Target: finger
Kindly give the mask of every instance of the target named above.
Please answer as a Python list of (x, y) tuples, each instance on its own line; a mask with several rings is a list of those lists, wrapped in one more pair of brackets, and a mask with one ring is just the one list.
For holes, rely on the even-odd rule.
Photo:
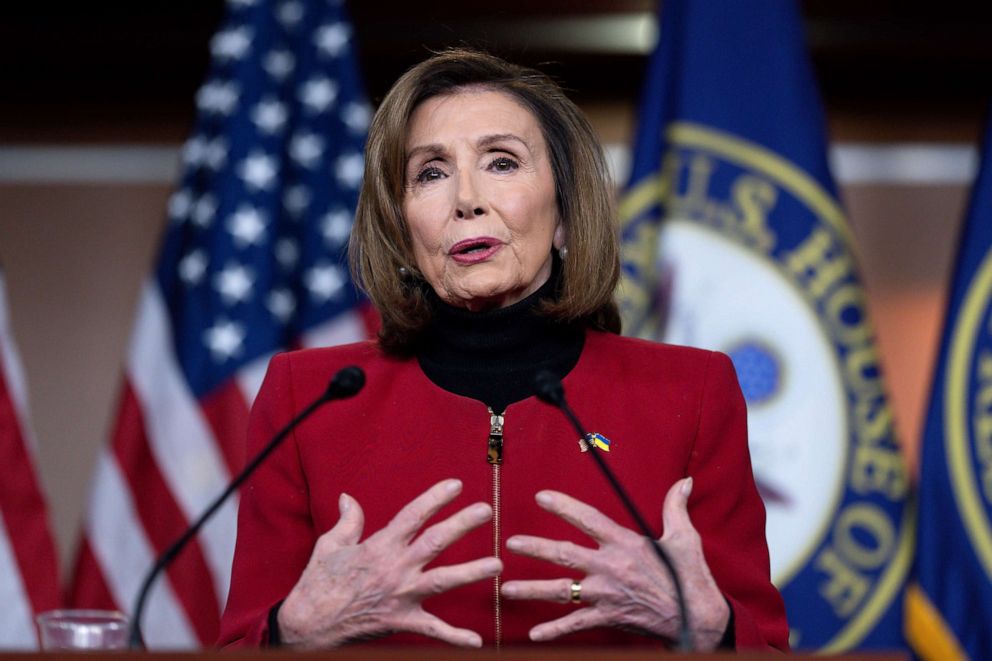
[[(506, 598), (518, 600), (542, 600), (563, 603), (570, 603), (573, 579), (553, 579), (551, 580), (517, 580), (505, 582), (501, 588), (501, 594)], [(585, 583), (583, 583), (581, 594), (582, 601), (594, 601), (594, 595), (590, 594)]]
[(551, 540), (544, 538), (525, 535), (515, 535), (507, 540), (507, 548), (514, 553), (551, 562), (563, 567), (578, 569), (586, 572), (591, 571), (595, 563), (595, 551), (578, 545), (568, 541)]
[(453, 627), (433, 614), (420, 610), (401, 626), (403, 630), (423, 635), (443, 641), (453, 645), (463, 647), (478, 648), (482, 646), (482, 639), (480, 635), (470, 630)]
[(544, 509), (557, 515), (578, 528), (601, 544), (616, 540), (629, 531), (616, 523), (596, 509), (578, 500), (560, 492), (549, 490), (543, 490), (536, 495), (536, 501)]
[(423, 564), (428, 563), (449, 546), (459, 539), (469, 531), (483, 524), (492, 518), (492, 509), (487, 503), (477, 503), (463, 509), (455, 514), (425, 530), (412, 545), (413, 557)]
[(338, 522), (328, 531), (322, 535), (318, 542), (322, 553), (327, 553), (335, 551), (342, 547), (357, 544), (361, 537), (364, 526), (364, 514), (362, 508), (356, 500), (347, 494), (342, 492), (339, 498), (339, 510), (340, 514)]
[(552, 640), (571, 633), (610, 624), (602, 613), (593, 607), (586, 607), (572, 612), (555, 620), (537, 625), (530, 630), (529, 636), (532, 641), (543, 641)]
[(690, 519), (687, 508), (688, 499), (692, 489), (692, 478), (688, 477), (678, 481), (671, 487), (666, 495), (663, 507), (663, 525), (664, 529), (662, 540), (668, 543), (677, 544), (695, 539), (698, 535)]
[(436, 568), (423, 573), (420, 577), (414, 589), (418, 595), (428, 596), (442, 593), (467, 584), (497, 576), (503, 570), (503, 564), (498, 558), (490, 557), (455, 565)]
[(444, 506), (452, 501), (460, 492), (462, 488), (461, 480), (449, 479), (437, 483), (428, 489), (402, 508), (380, 533), (392, 537), (405, 544), (409, 542), (421, 527)]

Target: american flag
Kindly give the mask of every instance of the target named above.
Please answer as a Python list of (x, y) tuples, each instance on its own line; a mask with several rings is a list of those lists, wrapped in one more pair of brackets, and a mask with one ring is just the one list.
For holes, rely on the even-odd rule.
[[(229, 0), (225, 21), (211, 42), (212, 69), (196, 96), (198, 115), (195, 130), (183, 149), (184, 172), (167, 210), (169, 221), (156, 268), (141, 293), (112, 443), (99, 457), (70, 599), (75, 606), (130, 608), (141, 581), (154, 559), (216, 496), (242, 464), (247, 414), (272, 354), (288, 348), (344, 343), (369, 336), (361, 299), (349, 279), (345, 251), (363, 172), (363, 147), (371, 112), (360, 83), (352, 33), (342, 2), (331, 0)], [(225, 505), (152, 590), (143, 623), (149, 647), (195, 647), (214, 643), (228, 590), (236, 529), (236, 501)]]
[(35, 649), (37, 644), (33, 618), (36, 614), (59, 606), (59, 585), (55, 547), (48, 521), (47, 510), (34, 470), (34, 444), (27, 428), (26, 388), (8, 324), (4, 278), (0, 271), (0, 606), (0, 649)]

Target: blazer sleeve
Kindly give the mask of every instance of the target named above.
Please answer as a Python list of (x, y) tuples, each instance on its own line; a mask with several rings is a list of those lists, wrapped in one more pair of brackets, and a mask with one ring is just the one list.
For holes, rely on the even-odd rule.
[[(261, 465), (241, 490), (237, 538), (228, 600), (221, 622), (219, 645), (232, 647), (265, 646), (269, 641), (268, 613), (272, 607), (286, 597), (299, 578), (309, 559), (317, 537), (312, 522), (307, 485), (299, 457), (295, 435), (291, 434)], [(248, 427), (247, 456), (252, 458), (290, 420), (298, 408), (293, 396), (292, 364), (286, 353), (273, 357), (250, 414)]]
[(770, 579), (770, 567), (765, 531), (765, 511), (754, 481), (748, 447), (745, 403), (730, 359), (722, 353), (712, 352), (708, 355), (700, 403), (697, 430), (688, 466), (688, 474), (693, 476), (694, 486), (688, 505), (691, 520), (701, 536), (704, 555), (715, 580), (733, 610), (734, 638), (737, 649), (772, 649), (788, 650), (788, 629), (783, 601)]

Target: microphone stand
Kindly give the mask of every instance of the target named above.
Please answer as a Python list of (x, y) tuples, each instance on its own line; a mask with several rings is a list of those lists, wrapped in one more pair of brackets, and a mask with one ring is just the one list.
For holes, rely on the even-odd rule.
[[(690, 652), (693, 650), (686, 603), (680, 577), (667, 553), (653, 534), (650, 528), (613, 472), (601, 456), (595, 444), (589, 442), (589, 453), (606, 478), (643, 535), (648, 539), (655, 554), (670, 575), (675, 589), (677, 605), (681, 621), (677, 646), (678, 651)], [(537, 395), (541, 400), (554, 406), (562, 411), (580, 437), (588, 442), (590, 436), (577, 416), (566, 401), (563, 387), (559, 379), (547, 370), (538, 373), (535, 379)]]
[(151, 586), (160, 573), (171, 563), (199, 531), (207, 521), (221, 506), (298, 425), (324, 404), (334, 400), (354, 396), (364, 385), (365, 379), (364, 372), (358, 367), (350, 366), (340, 370), (335, 374), (326, 390), (282, 428), (258, 454), (241, 470), (186, 531), (163, 552), (145, 578), (135, 601), (132, 624), (129, 636), (129, 649), (144, 650), (145, 646), (141, 630), (141, 619)]

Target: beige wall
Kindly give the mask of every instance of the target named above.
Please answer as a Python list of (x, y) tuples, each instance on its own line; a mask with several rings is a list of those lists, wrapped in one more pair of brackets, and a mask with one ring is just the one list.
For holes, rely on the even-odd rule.
[(121, 366), (140, 284), (151, 263), (160, 230), (168, 186), (0, 185), (0, 263), (4, 264), (13, 332), (26, 372), (33, 430), (38, 441), (41, 480), (50, 500), (52, 517), (63, 560), (63, 572), (68, 572), (96, 452), (106, 437), (119, 382)]

